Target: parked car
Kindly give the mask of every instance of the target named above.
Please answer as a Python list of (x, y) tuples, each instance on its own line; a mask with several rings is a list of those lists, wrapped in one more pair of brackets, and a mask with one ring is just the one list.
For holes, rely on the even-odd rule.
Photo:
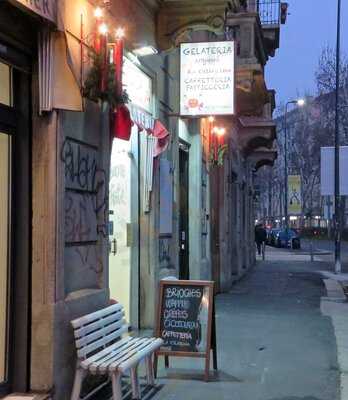
[(266, 244), (268, 245), (272, 244), (270, 243), (271, 235), (272, 228), (266, 228), (266, 233), (267, 235), (266, 240)]
[(281, 229), (276, 233), (275, 238), (275, 243), (276, 247), (284, 247), (288, 248), (289, 247), (295, 249), (300, 249), (301, 247), (301, 243), (300, 238), (297, 232), (293, 229)]
[(282, 229), (279, 228), (272, 228), (270, 231), (268, 239), (268, 244), (272, 246), (275, 246), (276, 244), (276, 237), (277, 233)]

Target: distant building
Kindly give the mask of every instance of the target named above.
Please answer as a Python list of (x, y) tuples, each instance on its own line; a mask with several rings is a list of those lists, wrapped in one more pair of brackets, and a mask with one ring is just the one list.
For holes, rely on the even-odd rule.
[[(300, 215), (290, 215), (290, 224), (295, 227), (328, 227), (332, 219), (333, 207), (333, 199), (322, 197), (320, 191), (320, 148), (326, 146), (333, 146), (334, 140), (335, 92), (313, 98), (309, 98), (307, 104), (302, 108), (295, 108), (288, 113), (287, 118), (288, 153), (288, 175), (301, 175), (301, 188), (302, 206)], [(285, 181), (284, 158), (284, 113), (276, 118), (277, 132), (277, 141), (278, 157), (272, 170), (261, 171), (258, 181), (260, 192), (258, 204), (257, 218), (264, 220), (271, 224), (278, 225), (283, 223), (284, 213), (284, 191)], [(342, 146), (348, 144), (347, 137), (347, 121), (344, 113), (342, 113), (340, 136)]]

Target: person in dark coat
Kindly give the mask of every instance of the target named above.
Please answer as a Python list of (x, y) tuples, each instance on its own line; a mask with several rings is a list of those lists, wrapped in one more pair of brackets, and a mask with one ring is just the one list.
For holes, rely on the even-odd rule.
[(266, 241), (267, 235), (266, 229), (264, 228), (262, 224), (259, 224), (255, 226), (255, 241), (257, 246), (258, 254), (261, 255), (261, 250), (262, 244)]

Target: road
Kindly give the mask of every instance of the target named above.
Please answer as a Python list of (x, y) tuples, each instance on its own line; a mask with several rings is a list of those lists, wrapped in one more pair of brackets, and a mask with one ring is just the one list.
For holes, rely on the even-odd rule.
[[(312, 240), (313, 244), (313, 250), (319, 249), (318, 250), (331, 252), (331, 255), (326, 255), (316, 256), (316, 259), (321, 261), (330, 262), (334, 265), (334, 242), (327, 240), (316, 239)], [(348, 273), (348, 242), (342, 241), (341, 244), (341, 252), (342, 268), (342, 272)], [(302, 249), (308, 251), (310, 248), (310, 244), (311, 240), (307, 239), (302, 239)]]

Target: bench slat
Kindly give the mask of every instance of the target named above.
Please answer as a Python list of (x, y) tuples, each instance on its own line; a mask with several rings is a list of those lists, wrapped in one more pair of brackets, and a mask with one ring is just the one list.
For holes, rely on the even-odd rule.
[(103, 373), (107, 372), (110, 368), (111, 364), (115, 366), (114, 369), (117, 369), (117, 366), (121, 363), (127, 360), (131, 355), (135, 354), (141, 349), (147, 346), (148, 344), (148, 338), (139, 338), (140, 340), (132, 346), (131, 347), (127, 349), (127, 351), (117, 355), (115, 357), (100, 365), (98, 369)]
[[(162, 339), (158, 338), (152, 338), (155, 339), (149, 345), (144, 348), (139, 350), (135, 354), (119, 365), (118, 364), (117, 368), (119, 371), (124, 372), (128, 370), (135, 365), (145, 357), (151, 354), (156, 350), (162, 346), (164, 342)], [(114, 364), (110, 365), (110, 370), (115, 370), (115, 368)]]
[(120, 304), (116, 304), (107, 307), (103, 309), (97, 311), (86, 315), (71, 321), (71, 323), (74, 329), (80, 328), (82, 326), (93, 322), (104, 317), (122, 310), (123, 306)]
[(85, 369), (88, 369), (89, 365), (98, 360), (118, 349), (120, 347), (125, 345), (125, 344), (133, 339), (133, 337), (128, 336), (124, 338), (109, 346), (104, 349), (96, 354), (86, 359), (81, 362), (81, 366)]
[(122, 334), (128, 331), (128, 324), (125, 324), (119, 329), (111, 334), (88, 345), (76, 351), (79, 358), (83, 358), (85, 357), (92, 352), (106, 345), (112, 341), (117, 339), (117, 338), (121, 337)]
[(76, 339), (78, 339), (94, 331), (100, 327), (107, 325), (113, 322), (116, 322), (124, 317), (125, 313), (123, 310), (116, 313), (101, 319), (77, 329), (74, 331), (74, 335)]
[(124, 320), (119, 320), (119, 321), (97, 330), (94, 332), (88, 335), (84, 336), (79, 339), (76, 340), (76, 347), (79, 349), (91, 343), (96, 341), (98, 339), (103, 337), (106, 339), (108, 335), (119, 329), (121, 327), (126, 324)]
[(140, 338), (133, 338), (135, 339), (129, 342), (128, 342), (126, 346), (122, 348), (118, 351), (114, 353), (109, 356), (104, 357), (103, 359), (94, 363), (90, 366), (90, 370), (92, 371), (96, 371), (98, 369), (103, 370), (107, 370), (109, 365), (113, 362), (123, 357), (124, 357), (130, 352), (141, 345), (144, 341), (144, 339)]

